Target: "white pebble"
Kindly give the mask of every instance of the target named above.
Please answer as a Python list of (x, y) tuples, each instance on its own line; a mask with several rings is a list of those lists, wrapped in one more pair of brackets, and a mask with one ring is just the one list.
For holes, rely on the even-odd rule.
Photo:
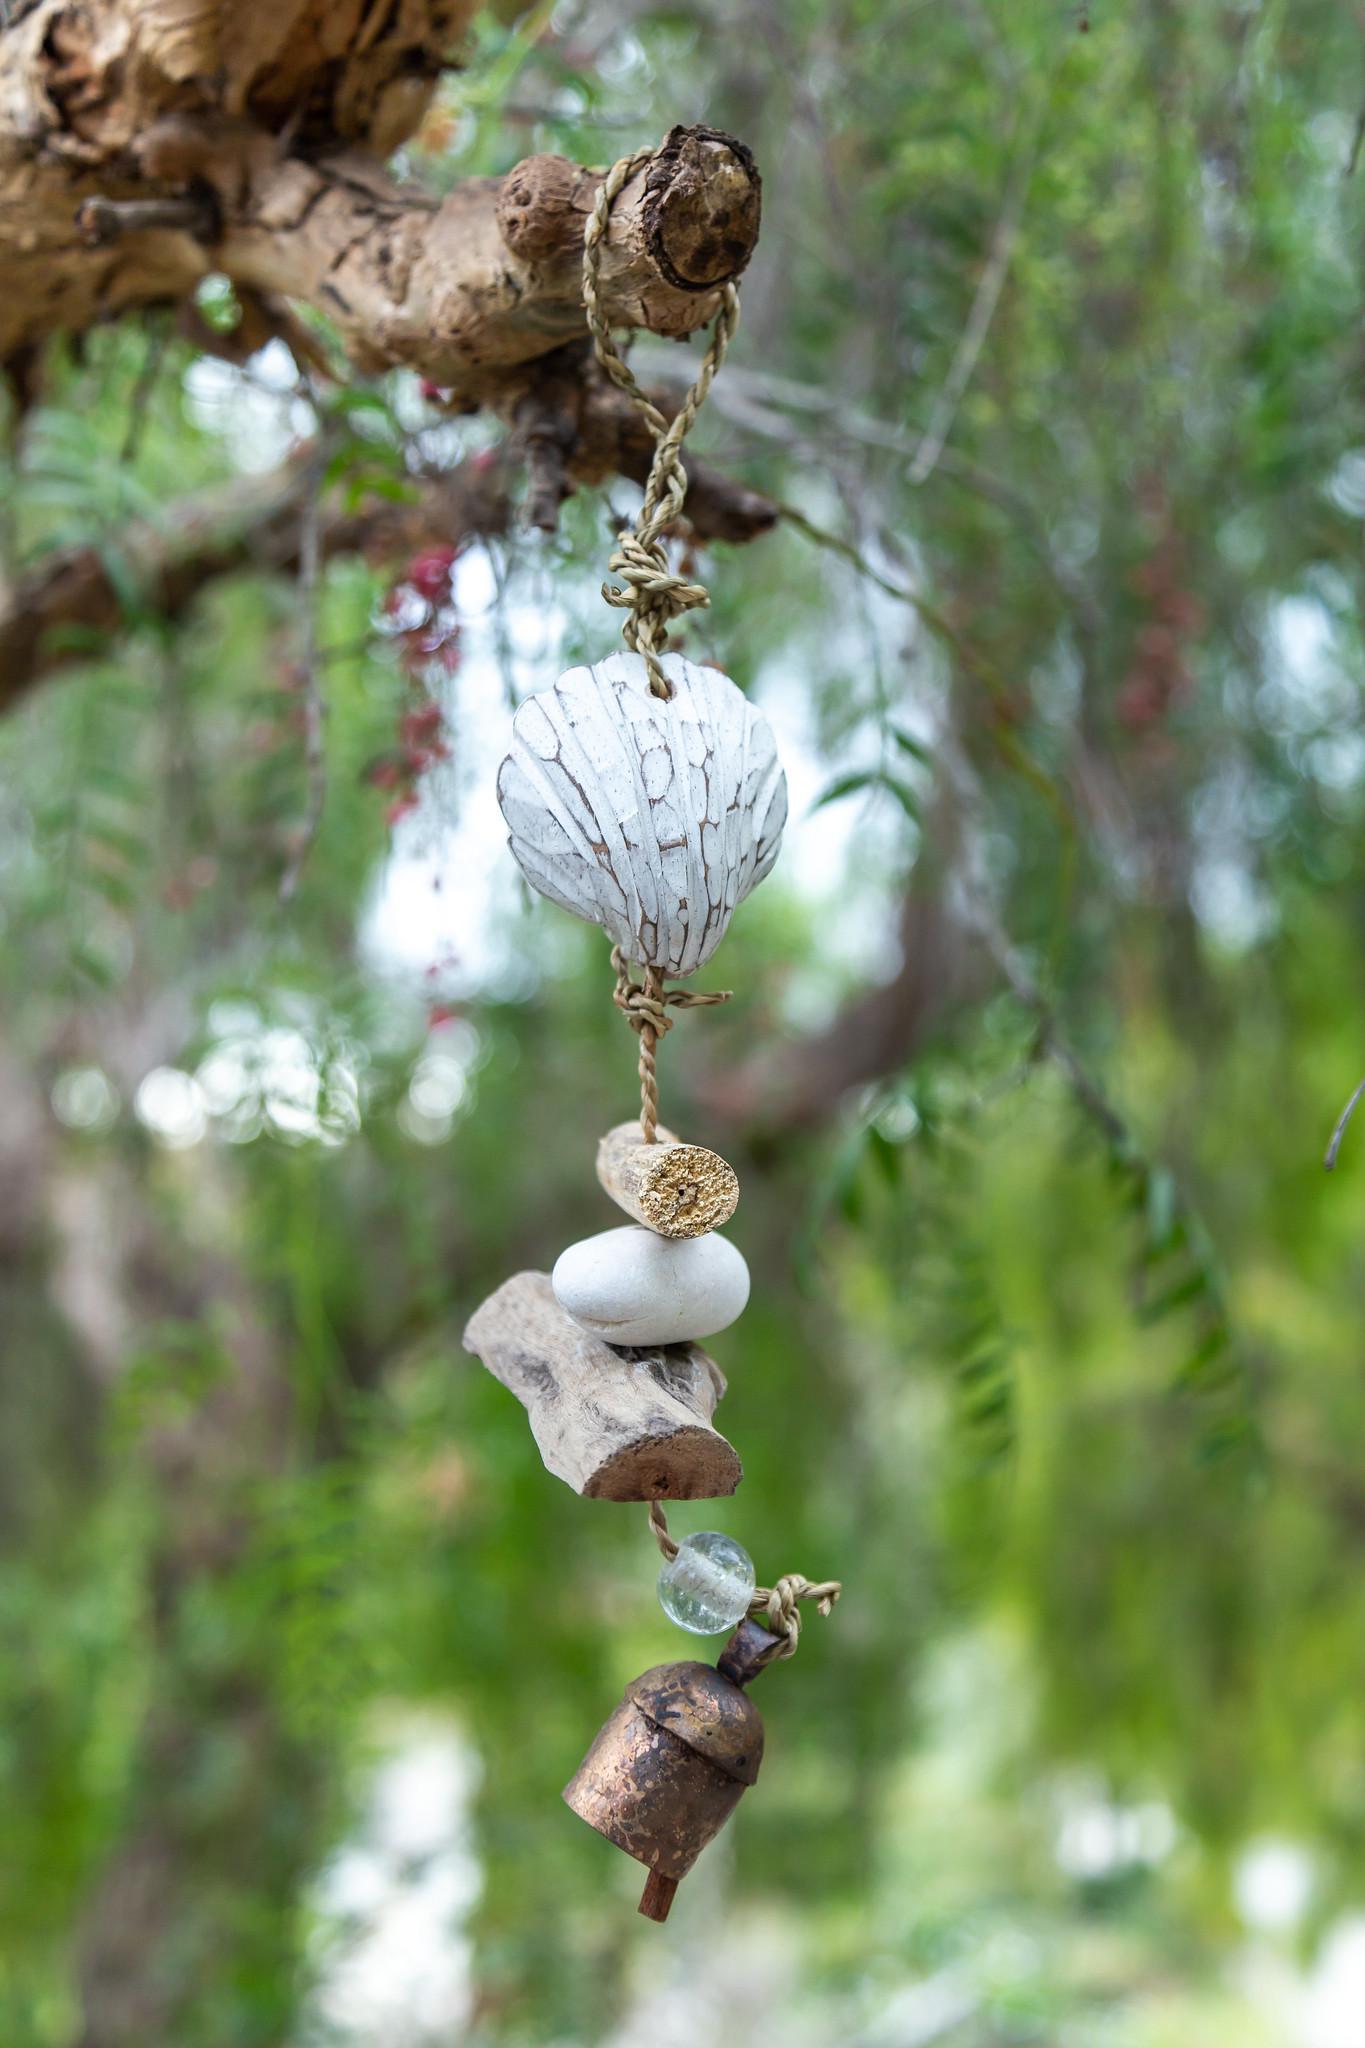
[(552, 1288), (561, 1307), (584, 1329), (617, 1347), (680, 1343), (704, 1338), (728, 1327), (741, 1313), (749, 1298), (750, 1280), (745, 1259), (733, 1245), (714, 1231), (695, 1239), (669, 1240), (637, 1225), (612, 1229), (571, 1245), (560, 1256), (552, 1272)]

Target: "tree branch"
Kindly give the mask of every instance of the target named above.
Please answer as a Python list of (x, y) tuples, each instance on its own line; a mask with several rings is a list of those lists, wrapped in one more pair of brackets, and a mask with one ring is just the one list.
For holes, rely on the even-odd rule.
[(899, 924), (899, 963), (891, 978), (860, 993), (843, 1006), (826, 1029), (804, 1037), (788, 1037), (778, 1048), (703, 1075), (696, 1092), (710, 1115), (723, 1125), (767, 1133), (813, 1129), (838, 1116), (848, 1092), (908, 1066), (946, 1011), (982, 982), (981, 969), (939, 883), (919, 874), (904, 901)]
[[(495, 399), (505, 374), (581, 335), (581, 237), (601, 176), (554, 156), (531, 157), (503, 179), (468, 179), (441, 199), (388, 178), (383, 160), (421, 119), (446, 50), (473, 10), (466, 0), (408, 0), (382, 11), (348, 0), (323, 10), (293, 0), (107, 0), (75, 9), (64, 0), (41, 0), (0, 38), (0, 363), (60, 330), (78, 330), (142, 304), (185, 301), (208, 271), (224, 272), (240, 289), (290, 298), (326, 314), (362, 371), (406, 365), (477, 404)], [(715, 130), (676, 128), (619, 195), (604, 248), (602, 287), (612, 320), (676, 337), (711, 319), (720, 287), (743, 271), (758, 235), (761, 184), (747, 149)]]
[[(300, 0), (30, 0), (0, 37), (0, 372), (28, 391), (43, 341), (139, 307), (178, 307), (180, 328), (194, 323), (193, 289), (210, 270), (231, 278), (244, 314), (238, 335), (201, 343), (229, 354), (282, 332), (301, 363), (319, 369), (318, 344), (290, 304), (325, 313), (356, 366), (369, 373), (407, 365), (443, 388), (461, 408), (488, 406), (513, 423), (532, 471), (531, 519), (548, 526), (568, 485), (621, 473), (643, 481), (653, 450), (648, 435), (583, 347), (582, 232), (603, 175), (550, 155), (529, 158), (503, 179), (469, 179), (442, 198), (390, 180), (383, 158), (419, 124), (448, 53), (473, 14), (472, 0), (339, 0), (324, 11)], [(603, 249), (600, 289), (613, 322), (681, 337), (713, 317), (720, 288), (744, 270), (759, 231), (760, 179), (745, 145), (710, 128), (675, 128), (618, 195)], [(169, 532), (146, 525), (118, 538), (119, 556), (151, 609), (174, 615), (214, 576), (253, 560), (288, 568), (297, 557), (298, 476), (228, 487), (178, 508)], [(0, 594), (0, 710), (43, 675), (88, 653), (90, 638), (125, 622), (106, 556), (96, 547), (66, 551)], [(751, 539), (776, 518), (770, 502), (693, 463), (688, 518), (700, 538)], [(385, 542), (403, 521), (375, 508), (356, 518), (323, 513), (320, 553)]]
[[(565, 481), (577, 485), (598, 485), (619, 474), (644, 485), (655, 453), (654, 438), (633, 403), (599, 371), (586, 341), (564, 350), (534, 366), (531, 378), (502, 409), (530, 455), (529, 443), (537, 438), (554, 450), (547, 469), (541, 456), (544, 489), (535, 510), (548, 509), (549, 480), (562, 459)], [(770, 498), (717, 471), (688, 452), (683, 459), (688, 484), (683, 514), (694, 535), (701, 541), (749, 542), (774, 528), (782, 509)], [(670, 421), (683, 400), (684, 386), (673, 383), (649, 387), (647, 395)]]
[[(310, 471), (307, 451), (275, 472), (209, 488), (171, 507), (164, 522), (134, 524), (108, 544), (80, 546), (49, 555), (7, 590), (0, 586), (0, 713), (46, 676), (89, 659), (94, 644), (127, 628), (126, 593), (130, 582), (151, 614), (175, 620), (217, 577), (248, 570), (293, 574), (299, 566), (301, 517)], [(349, 512), (330, 505), (319, 513), (318, 546), (321, 558), (362, 551), (379, 559), (450, 535), (505, 532), (510, 516), (506, 475), (465, 464), (425, 488), (417, 504), (371, 503)]]
[(1324, 1166), (1327, 1171), (1333, 1171), (1336, 1166), (1340, 1150), (1347, 1128), (1358, 1105), (1365, 1093), (1365, 1079), (1362, 1080), (1353, 1091), (1336, 1123), (1324, 1157)]
[[(8, 587), (0, 580), (0, 715), (43, 679), (90, 659), (94, 646), (128, 628), (127, 593), (130, 584), (148, 613), (171, 621), (182, 615), (210, 583), (225, 576), (252, 570), (289, 575), (299, 569), (301, 524), (311, 455), (307, 449), (274, 472), (210, 487), (169, 507), (163, 520), (134, 524), (112, 539), (53, 552)], [(369, 502), (352, 511), (325, 502), (318, 511), (319, 560), (354, 552), (382, 561), (431, 542), (506, 533), (513, 520), (507, 465), (464, 465), (424, 484), (414, 503)], [(590, 377), (580, 385), (568, 374), (569, 425), (563, 455), (568, 480), (592, 484), (619, 473), (643, 482), (653, 446), (632, 407), (605, 379)], [(699, 540), (747, 541), (772, 528), (778, 508), (761, 494), (689, 459), (688, 523)], [(538, 385), (528, 382), (521, 403), (533, 419)], [(677, 395), (657, 391), (658, 402), (671, 411)]]
[(297, 586), (301, 636), (300, 659), (308, 794), (307, 811), (279, 887), (280, 902), (292, 901), (321, 826), (326, 802), (326, 758), (325, 737), (327, 705), (323, 689), (317, 630), (321, 557), (321, 494), (323, 444), (316, 451), (305, 477), (300, 516), (298, 578)]

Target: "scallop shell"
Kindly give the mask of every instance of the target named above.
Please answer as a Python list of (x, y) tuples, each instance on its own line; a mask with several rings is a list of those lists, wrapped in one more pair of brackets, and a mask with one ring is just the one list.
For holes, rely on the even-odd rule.
[(552, 688), (523, 701), (514, 718), (512, 746), (498, 773), (498, 794), (513, 851), (530, 885), (566, 909), (603, 927), (630, 958), (674, 976), (690, 975), (714, 953), (739, 902), (766, 876), (776, 859), (787, 809), (786, 781), (768, 722), (721, 671), (692, 664), (676, 653), (662, 658), (674, 694), (666, 701), (653, 696), (642, 656), (620, 652), (591, 667), (571, 669)]

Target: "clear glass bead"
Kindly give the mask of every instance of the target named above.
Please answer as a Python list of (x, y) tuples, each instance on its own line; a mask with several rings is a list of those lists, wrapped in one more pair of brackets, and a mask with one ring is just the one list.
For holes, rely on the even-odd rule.
[(719, 1532), (699, 1532), (681, 1539), (675, 1559), (664, 1563), (658, 1576), (658, 1593), (661, 1606), (672, 1621), (689, 1632), (707, 1635), (730, 1629), (745, 1616), (755, 1587), (755, 1566), (745, 1550), (731, 1538)]

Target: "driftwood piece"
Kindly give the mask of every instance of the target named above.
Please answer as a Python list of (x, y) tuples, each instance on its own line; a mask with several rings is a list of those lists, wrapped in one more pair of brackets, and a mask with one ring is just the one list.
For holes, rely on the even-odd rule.
[(734, 1214), (740, 1189), (735, 1171), (722, 1157), (703, 1147), (681, 1142), (675, 1135), (659, 1126), (656, 1143), (644, 1144), (638, 1120), (614, 1126), (599, 1142), (596, 1173), (603, 1188), (624, 1211), (662, 1237), (673, 1239), (695, 1238), (721, 1227)]
[(498, 793), (513, 852), (531, 886), (572, 913), (604, 927), (626, 957), (684, 977), (705, 963), (721, 940), (737, 905), (768, 874), (777, 856), (787, 811), (786, 782), (769, 722), (724, 674), (669, 652), (661, 662), (673, 693), (665, 703), (651, 693), (644, 659), (637, 653), (616, 653), (593, 666), (571, 669), (551, 688), (524, 700), (514, 717), (511, 749), (499, 772)]
[(743, 1473), (738, 1455), (710, 1421), (726, 1383), (716, 1364), (695, 1344), (631, 1350), (615, 1348), (581, 1330), (555, 1302), (548, 1275), (527, 1271), (506, 1282), (470, 1317), (463, 1343), (524, 1404), (545, 1466), (585, 1497), (630, 1501), (713, 1498), (733, 1494)]

